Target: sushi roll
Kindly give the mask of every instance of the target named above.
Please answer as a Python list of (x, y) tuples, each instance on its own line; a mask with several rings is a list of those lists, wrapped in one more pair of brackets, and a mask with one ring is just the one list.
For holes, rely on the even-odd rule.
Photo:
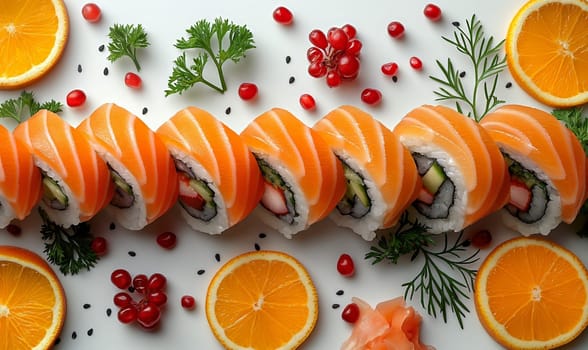
[(419, 221), (429, 227), (432, 233), (441, 233), (451, 231), (459, 231), (482, 218), (502, 208), (508, 200), (508, 192), (509, 177), (504, 159), (498, 147), (482, 127), (471, 119), (448, 107), (424, 105), (409, 112), (396, 126), (393, 131), (403, 145), (409, 149), (416, 163), (418, 172), (424, 184), (416, 200), (409, 210), (414, 213)]
[(376, 230), (390, 227), (396, 224), (401, 215), (416, 198), (421, 188), (421, 180), (410, 152), (402, 145), (392, 131), (363, 110), (356, 107), (346, 105), (333, 110), (316, 123), (313, 127), (325, 140), (334, 153), (342, 162), (347, 185), (346, 192), (330, 216), (337, 225), (350, 228), (367, 240), (375, 239)]
[(524, 235), (539, 233), (546, 235), (562, 222), (571, 223), (576, 217), (587, 196), (587, 171), (586, 156), (582, 147), (576, 136), (550, 113), (531, 107), (516, 105), (505, 105), (484, 117), (481, 123), (502, 150), (511, 176), (510, 187), (510, 200), (503, 213), (505, 224)]
[(179, 202), (183, 210), (181, 212), (186, 221), (193, 229), (210, 234), (219, 234), (241, 221), (257, 206), (263, 192), (263, 181), (255, 159), (240, 136), (209, 113), (196, 107), (189, 107), (179, 111), (172, 117), (157, 129), (157, 133), (168, 148), (174, 160), (179, 180)]
[(107, 103), (99, 107), (88, 117), (81, 122), (77, 129), (86, 136), (96, 151), (106, 162), (115, 187), (115, 193), (107, 209), (121, 226), (130, 230), (140, 230), (167, 212), (176, 203), (178, 190), (177, 185), (177, 176), (173, 161), (165, 145), (153, 131), (140, 119), (125, 109), (115, 104)]
[(40, 203), (41, 208), (46, 212), (50, 220), (59, 225), (67, 227), (89, 220), (108, 204), (113, 195), (113, 187), (106, 164), (96, 153), (86, 138), (69, 124), (57, 115), (47, 110), (41, 110), (24, 122), (18, 125), (13, 132), (15, 138), (25, 144), (32, 155), (36, 166), (40, 169), (42, 181), (43, 194)]
[(335, 207), (345, 193), (346, 188), (342, 165), (321, 136), (285, 109), (274, 108), (260, 115), (241, 132), (241, 136), (254, 154), (264, 179), (264, 190), (260, 205), (256, 211), (261, 219), (270, 226), (289, 238), (327, 216)]
[(14, 219), (22, 220), (30, 214), (32, 208), (36, 206), (40, 199), (42, 194), (42, 189), (41, 174), (38, 168), (35, 166), (33, 158), (27, 147), (21, 141), (16, 139), (9, 130), (0, 125), (0, 140), (2, 140), (2, 146), (0, 149), (0, 228), (4, 228)]

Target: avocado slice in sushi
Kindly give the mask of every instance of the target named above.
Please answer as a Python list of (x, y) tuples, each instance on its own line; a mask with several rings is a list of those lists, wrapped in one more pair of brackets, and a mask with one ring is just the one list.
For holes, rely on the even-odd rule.
[(133, 192), (132, 187), (126, 182), (122, 176), (109, 165), (109, 169), (111, 174), (111, 177), (115, 185), (115, 192), (113, 197), (111, 201), (111, 204), (119, 208), (130, 208), (133, 204), (135, 200), (135, 196)]
[(44, 175), (42, 180), (43, 190), (43, 199), (45, 203), (54, 209), (61, 210), (65, 210), (68, 206), (68, 198), (59, 184), (55, 180), (48, 176)]
[(416, 163), (419, 174), (423, 181), (423, 190), (413, 205), (415, 209), (425, 216), (432, 219), (440, 219), (449, 217), (450, 208), (453, 206), (455, 199), (455, 185), (447, 175), (441, 164), (437, 160), (416, 152), (412, 154)]
[(344, 174), (347, 184), (347, 188), (345, 194), (341, 200), (337, 205), (337, 208), (342, 215), (349, 215), (356, 218), (360, 218), (366, 215), (370, 211), (372, 204), (367, 191), (367, 187), (364, 180), (359, 173), (355, 171), (345, 162), (341, 161), (344, 170)]

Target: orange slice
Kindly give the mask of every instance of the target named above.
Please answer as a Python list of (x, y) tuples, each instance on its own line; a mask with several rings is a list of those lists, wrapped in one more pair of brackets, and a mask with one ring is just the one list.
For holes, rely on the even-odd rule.
[(214, 276), (209, 286), (206, 301), (206, 313), (208, 322), (216, 338), (228, 349), (282, 350), (295, 349), (310, 335), (316, 324), (318, 313), (318, 299), (315, 287), (306, 269), (293, 257), (281, 252), (271, 251), (256, 251), (240, 255), (227, 262)]
[(64, 322), (66, 303), (64, 292), (60, 281), (49, 265), (39, 256), (32, 252), (21, 248), (9, 246), (0, 246), (0, 350), (14, 350), (47, 349), (51, 348), (60, 332)]
[(583, 264), (573, 253), (561, 246), (542, 238), (521, 237), (506, 241), (493, 250), (482, 264), (478, 272), (475, 284), (475, 305), (480, 321), (489, 334), (499, 343), (509, 349), (551, 349), (568, 343), (578, 336), (588, 325), (588, 272)]
[(522, 7), (514, 17), (509, 27), (506, 39), (506, 49), (507, 63), (514, 78), (525, 91), (537, 100), (547, 105), (555, 107), (566, 107), (584, 104), (588, 101), (588, 50), (586, 46), (588, 38), (588, 0), (531, 0)]
[(66, 8), (62, 0), (12, 0), (0, 2), (0, 89), (15, 89), (31, 84), (43, 76), (54, 66), (61, 56), (66, 44), (69, 32), (69, 21)]

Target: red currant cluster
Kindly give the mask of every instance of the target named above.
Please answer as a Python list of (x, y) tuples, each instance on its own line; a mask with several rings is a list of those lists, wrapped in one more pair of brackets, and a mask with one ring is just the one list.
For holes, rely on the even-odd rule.
[(328, 30), (326, 36), (323, 31), (316, 29), (310, 32), (309, 39), (313, 46), (308, 49), (307, 56), (309, 63), (308, 71), (311, 76), (318, 78), (326, 76), (326, 82), (329, 87), (336, 87), (344, 80), (353, 80), (358, 76), (360, 67), (359, 55), (362, 47), (361, 41), (356, 38), (356, 30), (351, 24), (346, 24), (340, 28), (334, 27)]
[[(160, 273), (155, 273), (148, 277), (144, 274), (139, 274), (131, 278), (129, 271), (122, 269), (117, 269), (111, 273), (111, 280), (114, 285), (120, 289), (125, 290), (115, 294), (113, 301), (115, 305), (119, 307), (118, 316), (119, 321), (126, 324), (129, 324), (135, 321), (145, 329), (152, 329), (159, 323), (161, 315), (161, 308), (167, 303), (167, 295), (164, 290), (166, 286), (167, 280), (165, 276)], [(131, 290), (141, 298), (137, 301), (131, 294)]]

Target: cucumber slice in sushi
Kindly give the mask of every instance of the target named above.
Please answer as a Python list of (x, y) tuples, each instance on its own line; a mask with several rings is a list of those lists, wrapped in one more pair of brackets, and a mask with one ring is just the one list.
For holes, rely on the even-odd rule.
[(63, 210), (67, 209), (69, 203), (68, 198), (61, 186), (57, 183), (58, 182), (45, 174), (44, 174), (42, 179), (43, 191), (43, 200), (45, 204), (54, 209), (59, 210)]

